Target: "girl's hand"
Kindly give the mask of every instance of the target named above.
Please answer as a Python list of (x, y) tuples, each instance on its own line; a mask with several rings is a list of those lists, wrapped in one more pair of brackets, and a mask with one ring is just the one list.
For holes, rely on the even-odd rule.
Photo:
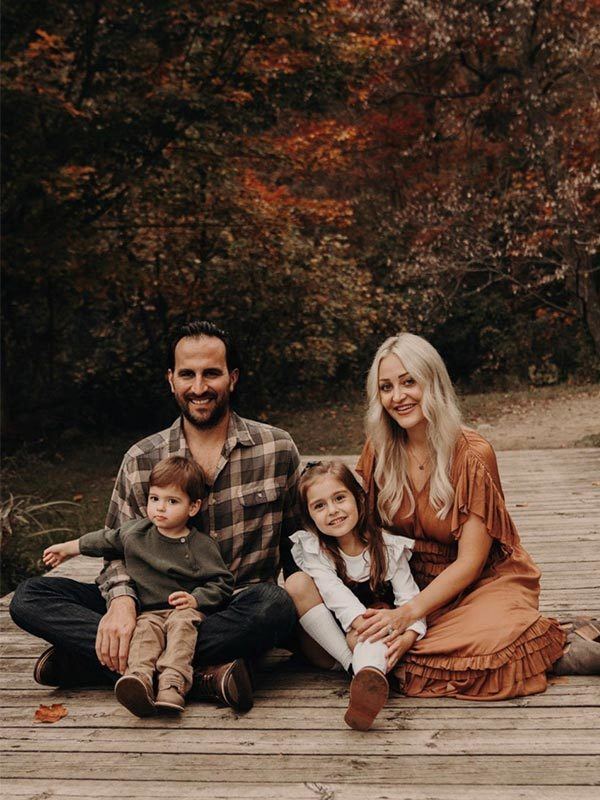
[(198, 608), (197, 600), (193, 595), (184, 591), (175, 591), (168, 598), (169, 604), (175, 607), (176, 610), (181, 610), (189, 608), (196, 609)]
[(391, 670), (408, 650), (413, 646), (418, 636), (417, 632), (412, 630), (408, 630), (403, 633), (396, 634), (388, 641), (387, 658), (387, 671)]
[(416, 621), (417, 617), (411, 611), (408, 604), (394, 609), (369, 609), (364, 613), (365, 621), (355, 628), (359, 634), (359, 641), (376, 641), (383, 640), (385, 644), (396, 637), (399, 633), (403, 633), (407, 626)]
[(51, 567), (56, 567), (64, 561), (69, 559), (79, 554), (79, 540), (73, 540), (66, 542), (49, 546), (43, 552), (42, 559), (45, 565)]

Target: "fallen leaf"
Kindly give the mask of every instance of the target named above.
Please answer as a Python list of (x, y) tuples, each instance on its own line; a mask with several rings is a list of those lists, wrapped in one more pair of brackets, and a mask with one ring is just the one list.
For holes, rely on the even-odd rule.
[(49, 706), (41, 704), (35, 712), (35, 721), (45, 723), (54, 723), (65, 717), (68, 713), (67, 709), (61, 704), (53, 704)]
[(84, 495), (82, 493), (78, 493), (74, 495), (73, 496), (73, 501), (75, 502), (79, 502), (83, 500)]

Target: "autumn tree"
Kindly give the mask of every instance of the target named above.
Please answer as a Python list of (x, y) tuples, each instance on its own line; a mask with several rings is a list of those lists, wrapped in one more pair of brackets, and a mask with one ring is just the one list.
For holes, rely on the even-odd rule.
[(199, 315), (227, 323), (241, 338), (253, 366), (248, 391), (258, 408), (268, 393), (303, 380), (310, 386), (336, 376), (351, 364), (369, 319), (369, 277), (349, 251), (344, 234), (353, 213), (348, 204), (329, 197), (298, 193), (278, 177), (282, 154), (269, 134), (286, 114), (321, 115), (328, 105), (343, 100), (347, 76), (358, 69), (361, 55), (341, 46), (353, 23), (342, 4), (319, 2), (176, 2), (127, 4), (99, 0), (36, 5), (5, 3), (5, 163), (5, 366), (11, 385), (8, 407), (30, 414), (33, 408), (65, 416), (65, 401), (76, 418), (94, 417), (102, 408), (125, 423), (149, 418), (147, 397), (159, 395), (168, 329), (180, 318)]
[(53, 3), (7, 0), (4, 5), (3, 379), (4, 408), (18, 428), (98, 422), (104, 418), (120, 424), (151, 425), (164, 421), (169, 401), (162, 387), (166, 339), (174, 322), (192, 315), (226, 323), (241, 340), (249, 368), (245, 396), (253, 413), (291, 393), (321, 392), (323, 402), (347, 381), (356, 386), (381, 338), (403, 328), (426, 334), (441, 347), (457, 377), (559, 379), (585, 365), (590, 375), (599, 351), (598, 192), (597, 3), (548, 0), (388, 0), (376, 4), (362, 0), (196, 0), (126, 3), (109, 0), (57, 0)]
[(412, 0), (377, 7), (370, 26), (388, 34), (389, 55), (373, 72), (370, 85), (361, 88), (360, 98), (378, 156), (367, 160), (378, 179), (369, 189), (376, 199), (368, 205), (361, 203), (363, 230), (370, 219), (381, 233), (371, 261), (384, 276), (385, 295), (394, 299), (425, 282), (431, 294), (422, 314), (426, 327), (433, 331), (465, 296), (474, 295), (482, 307), (488, 298), (505, 299), (520, 316), (527, 314), (555, 326), (562, 336), (571, 336), (579, 321), (600, 355), (600, 302), (598, 186), (598, 38), (600, 31), (597, 4), (538, 0), (507, 0), (503, 2), (423, 2)]

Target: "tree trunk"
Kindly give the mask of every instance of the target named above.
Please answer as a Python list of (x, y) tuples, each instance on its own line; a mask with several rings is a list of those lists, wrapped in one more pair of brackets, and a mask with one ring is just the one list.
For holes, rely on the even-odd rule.
[(592, 271), (589, 262), (589, 258), (585, 258), (586, 264), (580, 264), (577, 279), (577, 293), (583, 318), (593, 341), (596, 353), (600, 356), (600, 273)]

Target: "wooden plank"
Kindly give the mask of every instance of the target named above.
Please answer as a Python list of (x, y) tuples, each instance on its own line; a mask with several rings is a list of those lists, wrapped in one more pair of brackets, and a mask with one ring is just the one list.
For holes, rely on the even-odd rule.
[[(504, 701), (477, 701), (457, 700), (450, 698), (431, 699), (411, 698), (395, 695), (388, 700), (387, 707), (399, 711), (424, 708), (433, 709), (445, 709), (456, 704), (469, 709), (523, 708), (570, 707), (599, 707), (600, 683), (593, 687), (578, 687), (567, 693), (550, 692)], [(306, 690), (300, 694), (296, 688), (284, 689), (271, 688), (258, 690), (255, 694), (255, 708), (249, 713), (253, 715), (263, 706), (272, 714), (278, 709), (296, 709), (299, 714), (313, 714), (315, 709), (337, 709), (340, 713), (348, 704), (348, 686), (334, 690)], [(76, 691), (70, 695), (63, 691), (57, 690), (51, 693), (28, 693), (22, 698), (6, 699), (2, 694), (2, 705), (4, 709), (17, 708), (25, 715), (34, 711), (40, 703), (62, 703), (73, 711), (80, 706)], [(123, 715), (128, 713), (115, 702), (112, 692), (98, 691), (93, 707), (96, 714), (102, 714), (103, 710), (120, 709)], [(205, 703), (189, 702), (186, 712), (186, 718), (196, 713), (196, 709), (204, 709)]]
[[(259, 672), (256, 677), (255, 697), (266, 700), (285, 699), (293, 695), (298, 701), (322, 697), (345, 697), (348, 693), (350, 680), (344, 673), (338, 672), (317, 671), (300, 667), (288, 662), (272, 672)], [(41, 694), (64, 697), (71, 700), (82, 698), (87, 700), (112, 695), (111, 686), (67, 689), (40, 686), (32, 680), (32, 668), (36, 658), (7, 658), (0, 660), (1, 671), (7, 678), (7, 684), (0, 695), (4, 701), (27, 699), (18, 685), (10, 682), (21, 678), (25, 688), (36, 693), (36, 697)], [(550, 684), (544, 694), (550, 697), (587, 693), (588, 697), (600, 703), (600, 676), (568, 676), (550, 679)], [(391, 691), (390, 701), (395, 700), (405, 703), (424, 703), (427, 707), (439, 703), (441, 699), (409, 698)], [(504, 702), (512, 704), (539, 699), (542, 695), (532, 695), (527, 698), (517, 698), (505, 701), (492, 701), (493, 708)], [(451, 700), (449, 702), (479, 706), (485, 701)], [(448, 698), (440, 698), (447, 704)]]
[[(181, 718), (153, 717), (140, 721), (135, 719), (125, 710), (107, 698), (106, 702), (64, 703), (69, 715), (50, 727), (36, 725), (36, 729), (53, 731), (95, 728), (124, 730), (135, 736), (146, 736), (148, 731), (155, 730), (201, 731), (228, 730), (240, 734), (245, 731), (270, 730), (284, 731), (346, 730), (343, 720), (343, 708), (314, 708), (308, 715), (302, 707), (257, 705), (250, 713), (238, 716), (229, 709), (210, 705), (191, 704)], [(432, 731), (443, 730), (480, 731), (489, 730), (497, 732), (501, 741), (506, 731), (572, 730), (595, 731), (600, 728), (600, 714), (597, 706), (549, 706), (524, 709), (506, 705), (496, 708), (463, 707), (449, 700), (445, 707), (409, 709), (391, 705), (386, 706), (377, 718), (377, 731)], [(36, 703), (29, 706), (3, 707), (3, 724), (13, 729), (32, 728)], [(60, 698), (44, 698), (44, 703), (48, 704)]]
[[(585, 696), (591, 705), (600, 704), (600, 676), (595, 675), (581, 676), (548, 676), (547, 690), (540, 694), (500, 701), (471, 701), (448, 698), (410, 698), (391, 690), (388, 703), (423, 709), (444, 708), (460, 709), (493, 708), (503, 709), (521, 707), (525, 704), (538, 703), (543, 696), (551, 698)], [(299, 703), (310, 702), (317, 697), (345, 700), (348, 696), (350, 680), (342, 676), (331, 678), (326, 672), (322, 675), (315, 672), (296, 670), (286, 667), (268, 674), (260, 673), (255, 677), (254, 697), (273, 706), (282, 705), (281, 698), (285, 701), (294, 693)], [(107, 699), (113, 698), (112, 686), (79, 687), (68, 689), (46, 687), (32, 683), (28, 691), (13, 687), (0, 690), (0, 701), (4, 707), (19, 707), (39, 702), (56, 701), (59, 697), (62, 701), (81, 705), (102, 703)], [(191, 701), (187, 708), (213, 706), (211, 702)]]
[(457, 784), (449, 787), (412, 783), (408, 786), (368, 783), (347, 784), (337, 783), (318, 784), (313, 782), (279, 783), (264, 785), (217, 781), (202, 783), (198, 781), (166, 780), (162, 781), (102, 780), (69, 780), (52, 782), (51, 795), (47, 793), (49, 785), (47, 779), (32, 779), (24, 780), (4, 779), (2, 783), (3, 800), (43, 800), (47, 798), (73, 798), (77, 800), (100, 800), (104, 798), (123, 800), (152, 797), (156, 800), (173, 800), (174, 795), (180, 800), (366, 800), (458, 800), (566, 800), (577, 796), (577, 800), (597, 800), (598, 788), (578, 785), (544, 786), (542, 795), (539, 786), (505, 785), (500, 787)]
[[(401, 703), (405, 708), (437, 708), (458, 705), (467, 708), (488, 708), (521, 707), (525, 704), (539, 706), (545, 704), (544, 696), (559, 703), (576, 702), (577, 697), (585, 697), (588, 705), (597, 705), (600, 688), (599, 677), (590, 676), (590, 684), (584, 684), (573, 687), (549, 686), (545, 693), (522, 698), (500, 701), (477, 701), (457, 700), (450, 698), (410, 698), (391, 692), (388, 702), (394, 705)], [(307, 679), (298, 673), (297, 679), (286, 685), (261, 680), (254, 693), (255, 699), (274, 707), (287, 705), (290, 699), (296, 698), (298, 706), (309, 707), (320, 701), (335, 707), (346, 702), (349, 691), (349, 681), (331, 686), (309, 685), (297, 686), (300, 681), (307, 684)], [(13, 687), (0, 691), (0, 697), (3, 707), (20, 707), (48, 701), (76, 703), (81, 697), (83, 702), (101, 703), (114, 698), (110, 687), (83, 687), (70, 690), (34, 685), (25, 689)], [(196, 702), (192, 701), (187, 705), (191, 708), (195, 707)]]
[(543, 737), (532, 736), (530, 730), (514, 731), (503, 741), (496, 731), (483, 730), (471, 731), (440, 729), (434, 730), (380, 731), (378, 725), (364, 735), (346, 728), (333, 731), (311, 730), (308, 736), (298, 737), (293, 729), (271, 731), (249, 730), (242, 736), (238, 730), (213, 730), (209, 735), (199, 736), (197, 731), (174, 729), (144, 730), (143, 736), (131, 729), (66, 728), (39, 726), (26, 729), (4, 727), (0, 733), (0, 745), (5, 752), (36, 753), (56, 753), (58, 758), (73, 752), (101, 754), (102, 760), (106, 755), (159, 754), (174, 752), (181, 754), (208, 755), (220, 754), (235, 755), (253, 754), (259, 756), (275, 753), (293, 756), (318, 754), (322, 756), (368, 755), (423, 756), (440, 754), (450, 756), (498, 754), (501, 748), (503, 755), (600, 755), (600, 735), (590, 735), (590, 730), (545, 730)]
[(59, 759), (52, 753), (7, 753), (3, 760), (3, 778), (37, 778), (42, 774), (48, 781), (63, 780), (100, 780), (108, 775), (121, 779), (154, 782), (158, 780), (210, 782), (216, 775), (226, 775), (229, 781), (250, 784), (302, 782), (326, 783), (330, 782), (363, 783), (367, 774), (369, 782), (406, 785), (426, 780), (428, 784), (454, 785), (463, 783), (467, 774), (472, 786), (533, 785), (600, 785), (600, 763), (597, 757), (576, 755), (548, 756), (436, 756), (340, 756), (333, 759), (328, 755), (294, 756), (272, 753), (268, 755), (202, 755), (171, 753), (167, 754), (104, 754), (98, 759), (90, 758), (89, 753), (62, 753)]
[[(332, 707), (341, 707), (348, 701), (349, 680), (339, 673), (332, 675), (309, 672), (295, 669), (290, 665), (271, 673), (258, 675), (255, 696), (256, 701), (274, 706), (285, 705), (292, 701), (299, 707), (311, 707), (321, 704)], [(0, 693), (0, 700), (5, 708), (27, 706), (42, 702), (62, 702), (72, 704), (114, 702), (111, 687), (98, 687), (67, 690), (44, 687), (34, 683), (31, 676), (34, 658), (28, 659), (2, 659), (4, 664), (0, 678), (3, 687)], [(600, 704), (600, 676), (570, 676), (551, 683), (545, 693), (504, 701), (470, 701), (447, 698), (432, 699), (410, 698), (392, 693), (388, 703), (408, 708), (418, 707), (444, 707), (455, 704), (465, 707), (502, 707), (506, 705), (514, 707), (550, 705), (554, 704), (567, 705), (579, 702), (583, 697), (586, 705)], [(188, 711), (197, 705), (191, 702)]]

